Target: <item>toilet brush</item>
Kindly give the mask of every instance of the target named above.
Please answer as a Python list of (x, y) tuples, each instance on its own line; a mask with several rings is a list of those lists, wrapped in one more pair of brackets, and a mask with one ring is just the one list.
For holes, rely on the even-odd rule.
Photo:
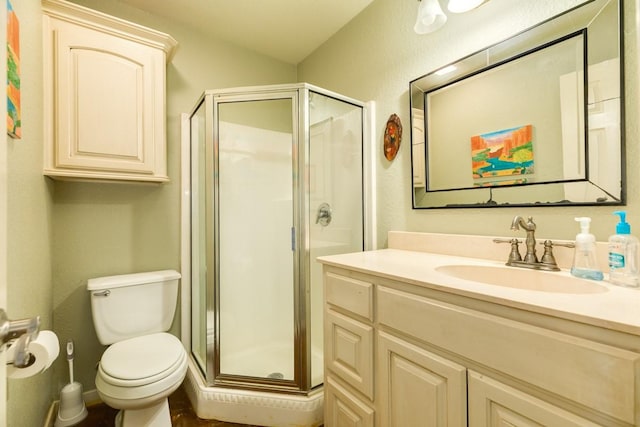
[(60, 396), (60, 400), (57, 418), (54, 427), (65, 427), (75, 425), (87, 417), (88, 413), (82, 395), (83, 389), (80, 383), (74, 381), (73, 367), (74, 351), (74, 345), (72, 340), (68, 340), (66, 346), (67, 359), (69, 367), (70, 382), (61, 389)]

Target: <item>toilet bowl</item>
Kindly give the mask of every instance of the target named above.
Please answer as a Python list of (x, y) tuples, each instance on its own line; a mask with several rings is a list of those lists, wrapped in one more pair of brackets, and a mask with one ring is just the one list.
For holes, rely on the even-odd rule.
[(103, 402), (116, 409), (124, 410), (119, 421), (123, 427), (129, 425), (144, 426), (161, 426), (159, 419), (167, 420), (164, 412), (168, 413), (168, 396), (180, 386), (186, 374), (187, 366), (187, 356), (179, 340), (172, 335), (165, 333), (158, 333), (115, 343), (106, 350), (100, 362), (96, 379), (96, 389)]
[(95, 383), (98, 394), (104, 403), (120, 411), (116, 419), (116, 427), (172, 427), (167, 397), (180, 386), (185, 377), (188, 363), (186, 351), (178, 338), (166, 332), (170, 327), (177, 301), (177, 285), (180, 274), (171, 270), (90, 279), (87, 287), (91, 294), (92, 315), (99, 341), (108, 346), (99, 363)]

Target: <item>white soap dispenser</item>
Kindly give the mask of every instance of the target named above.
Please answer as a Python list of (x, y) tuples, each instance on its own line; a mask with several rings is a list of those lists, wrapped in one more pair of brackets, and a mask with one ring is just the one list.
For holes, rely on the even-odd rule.
[(609, 237), (608, 250), (609, 266), (610, 270), (609, 275), (609, 281), (613, 284), (630, 287), (638, 287), (640, 283), (639, 280), (638, 251), (639, 242), (637, 238), (630, 234), (630, 225), (626, 221), (626, 211), (617, 211), (613, 214), (619, 216), (620, 220), (616, 227), (616, 234)]
[(603, 280), (604, 276), (602, 272), (598, 267), (596, 253), (596, 240), (594, 235), (589, 232), (591, 218), (587, 217), (578, 217), (574, 220), (579, 222), (581, 230), (576, 236), (574, 258), (571, 270), (571, 274), (577, 277), (594, 280)]

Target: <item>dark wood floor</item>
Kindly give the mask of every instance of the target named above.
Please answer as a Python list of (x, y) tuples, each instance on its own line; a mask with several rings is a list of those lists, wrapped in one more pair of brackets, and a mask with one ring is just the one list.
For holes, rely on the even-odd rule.
[[(169, 397), (169, 404), (173, 427), (199, 427), (203, 426), (212, 427), (248, 427), (243, 424), (229, 423), (220, 421), (199, 419), (196, 415), (187, 396), (182, 387), (181, 387)], [(87, 406), (89, 414), (86, 419), (76, 426), (83, 427), (113, 427), (117, 412), (118, 411), (103, 404)]]

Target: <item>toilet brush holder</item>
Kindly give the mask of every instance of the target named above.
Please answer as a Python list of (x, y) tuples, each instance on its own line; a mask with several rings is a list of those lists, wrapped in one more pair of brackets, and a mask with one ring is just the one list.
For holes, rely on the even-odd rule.
[(70, 382), (61, 389), (60, 396), (60, 401), (56, 421), (53, 427), (63, 427), (72, 426), (80, 422), (86, 418), (88, 414), (82, 394), (83, 390), (82, 384), (74, 381), (73, 374), (73, 368), (74, 348), (73, 341), (69, 340), (66, 347), (67, 359), (69, 366)]
[(82, 394), (83, 390), (82, 385), (78, 382), (74, 382), (64, 386), (61, 391), (60, 400), (57, 417), (54, 427), (62, 427), (73, 426), (86, 418), (88, 414)]

